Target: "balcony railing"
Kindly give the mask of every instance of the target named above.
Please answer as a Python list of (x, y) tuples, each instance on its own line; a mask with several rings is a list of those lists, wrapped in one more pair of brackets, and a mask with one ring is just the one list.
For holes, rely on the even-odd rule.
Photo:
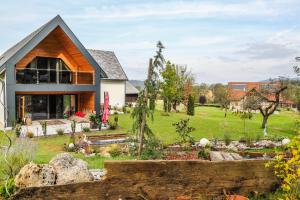
[(35, 69), (28, 68), (24, 69), (16, 69), (16, 83), (19, 84), (45, 84), (43, 83), (50, 84), (69, 84), (84, 85), (88, 84), (89, 85), (94, 84), (94, 72), (84, 72), (82, 71), (74, 72), (66, 70), (61, 70), (39, 69)]

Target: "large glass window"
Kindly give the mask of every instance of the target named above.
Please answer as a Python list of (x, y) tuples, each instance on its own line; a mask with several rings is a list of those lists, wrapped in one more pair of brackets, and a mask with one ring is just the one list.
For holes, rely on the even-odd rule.
[(234, 85), (230, 85), (231, 90), (232, 89), (239, 90), (246, 90), (246, 86), (247, 85), (243, 84), (236, 85), (238, 84)]
[(73, 94), (55, 95), (46, 95), (40, 94), (42, 95), (16, 95), (16, 113), (17, 121), (19, 122), (23, 121), (27, 118), (34, 120), (47, 119), (58, 118), (56, 119), (62, 118), (66, 118), (73, 115), (77, 110), (77, 95)]
[(58, 58), (53, 58), (37, 57), (23, 69), (17, 69), (16, 72), (16, 79), (17, 83), (29, 84), (40, 83), (58, 83), (71, 84), (73, 78), (72, 73), (68, 66), (60, 59)]

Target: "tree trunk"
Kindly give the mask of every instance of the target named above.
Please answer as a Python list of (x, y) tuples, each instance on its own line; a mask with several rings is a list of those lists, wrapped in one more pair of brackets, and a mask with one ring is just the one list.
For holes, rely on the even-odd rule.
[(177, 110), (177, 101), (174, 101), (173, 104), (173, 108), (176, 112)]
[[(141, 125), (140, 130), (139, 146), (138, 153), (138, 154), (140, 158), (143, 149), (144, 135), (146, 123), (146, 110), (143, 110), (142, 117)], [(147, 106), (148, 106), (148, 84), (150, 83), (151, 77), (153, 71), (152, 58), (151, 59), (150, 57), (149, 62), (148, 74), (145, 86), (144, 95), (144, 105)]]
[(163, 104), (164, 112), (165, 112), (169, 111), (167, 110), (167, 106), (168, 104), (166, 99), (164, 97)]
[(268, 119), (269, 115), (265, 115), (264, 117), (263, 115), (263, 121), (261, 127), (262, 128), (264, 129), (266, 126)]

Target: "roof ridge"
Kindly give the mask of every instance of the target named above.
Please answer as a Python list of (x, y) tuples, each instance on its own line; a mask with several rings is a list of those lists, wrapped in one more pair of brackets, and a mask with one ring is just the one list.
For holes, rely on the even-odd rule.
[(109, 52), (115, 53), (114, 52), (113, 50), (107, 50), (97, 49), (93, 49), (87, 48), (87, 50), (96, 51)]
[[(15, 51), (13, 50), (20, 45), (21, 45), (19, 49), (19, 50), (23, 48), (27, 44), (31, 41), (29, 38), (32, 37), (32, 38), (38, 34), (50, 23), (57, 18), (61, 19), (62, 18), (58, 15), (56, 16), (38, 28), (37, 29), (26, 36), (14, 45), (7, 50), (1, 55), (0, 54), (1, 59), (0, 60), (6, 57), (5, 55), (11, 52), (11, 51)], [(0, 63), (0, 67), (4, 65), (9, 59), (10, 58), (6, 58), (5, 62), (1, 63), (3, 64)], [(7, 57), (11, 57), (15, 55), (18, 51), (18, 50), (14, 52), (12, 52), (12, 54)], [(29, 41), (26, 41), (27, 40)]]

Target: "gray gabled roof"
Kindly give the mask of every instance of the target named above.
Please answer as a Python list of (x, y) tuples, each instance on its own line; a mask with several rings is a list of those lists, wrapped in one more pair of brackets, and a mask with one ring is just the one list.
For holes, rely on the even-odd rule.
[(139, 90), (135, 87), (128, 81), (126, 81), (126, 89), (125, 93), (128, 94), (139, 94)]
[(16, 63), (28, 53), (45, 38), (49, 34), (57, 27), (59, 26), (66, 34), (72, 41), (74, 44), (85, 57), (92, 66), (96, 69), (100, 69), (100, 71), (101, 77), (106, 78), (107, 76), (96, 61), (93, 58), (71, 30), (59, 15), (58, 15), (52, 19), (48, 22), (30, 34), (18, 43), (11, 48), (6, 51), (5, 53), (0, 56), (0, 71), (2, 71), (6, 66), (5, 64), (8, 62)]
[(48, 22), (33, 32), (16, 44), (5, 52), (0, 56), (0, 67), (2, 68), (3, 65), (14, 55), (23, 47), (39, 33), (44, 27), (53, 20), (52, 18), (52, 20)]
[(114, 52), (110, 51), (96, 50), (92, 49), (88, 49), (89, 52), (96, 61), (101, 67), (106, 74), (107, 75), (107, 79), (114, 80), (128, 80), (127, 76), (123, 69)]

